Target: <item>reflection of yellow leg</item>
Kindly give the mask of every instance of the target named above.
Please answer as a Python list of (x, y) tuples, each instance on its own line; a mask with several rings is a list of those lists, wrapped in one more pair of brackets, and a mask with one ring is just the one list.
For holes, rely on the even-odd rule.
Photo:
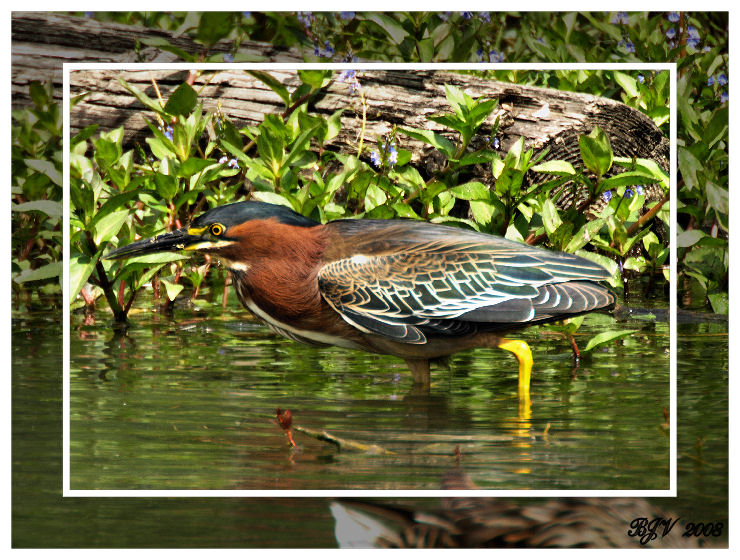
[(514, 340), (502, 339), (498, 346), (500, 348), (512, 352), (517, 358), (519, 365), (519, 392), (520, 400), (525, 400), (529, 403), (529, 391), (530, 387), (531, 373), (533, 362), (531, 351), (526, 342), (521, 340)]

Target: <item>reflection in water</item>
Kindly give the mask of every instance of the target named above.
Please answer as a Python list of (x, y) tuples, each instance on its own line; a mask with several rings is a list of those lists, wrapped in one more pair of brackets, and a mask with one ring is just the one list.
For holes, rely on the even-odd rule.
[[(495, 489), (595, 489), (668, 488), (668, 438), (658, 430), (668, 398), (667, 325), (634, 321), (635, 336), (585, 357), (575, 378), (571, 377), (571, 345), (558, 334), (542, 330), (525, 331), (537, 340), (531, 404), (518, 401), (509, 357), (496, 350), (481, 349), (454, 356), (448, 369), (434, 371), (430, 395), (414, 395), (402, 362), (393, 358), (335, 349), (315, 349), (277, 338), (258, 325), (238, 321), (241, 314), (207, 318), (196, 312), (175, 321), (154, 314), (136, 318), (128, 329), (113, 333), (104, 325), (77, 325), (71, 343), (71, 479), (73, 489), (435, 489), (457, 445), (462, 449), (470, 475), (480, 487)], [(298, 447), (294, 450), (274, 421), (275, 408), (292, 411), (295, 423), (312, 432), (327, 432), (335, 437), (390, 451), (386, 454), (352, 452), (300, 432), (293, 433)], [(578, 335), (586, 340), (602, 327), (585, 322)]]
[[(128, 339), (114, 343), (103, 317), (92, 327), (72, 318), (72, 483), (78, 487), (245, 488), (257, 483), (273, 487), (311, 487), (334, 480), (353, 487), (378, 483), (381, 474), (387, 485), (439, 488), (440, 476), (455, 462), (451, 451), (460, 444), (465, 468), (478, 486), (488, 487), (596, 485), (609, 476), (611, 485), (641, 482), (659, 487), (665, 481), (662, 452), (657, 453), (654, 464), (642, 460), (664, 440), (660, 370), (646, 362), (654, 347), (667, 345), (666, 324), (656, 321), (653, 333), (645, 324), (636, 338), (585, 360), (575, 379), (570, 377), (570, 348), (545, 333), (524, 333), (539, 337), (527, 455), (516, 456), (517, 405), (510, 382), (497, 383), (498, 360), (489, 352), (460, 355), (447, 373), (436, 371), (430, 400), (410, 400), (401, 367), (392, 361), (363, 361), (352, 353), (292, 352), (291, 347), (265, 338), (260, 328), (229, 316), (206, 324), (186, 337), (166, 320), (134, 323)], [(12, 322), (13, 547), (327, 547), (336, 545), (328, 499), (284, 498), (235, 499), (191, 498), (61, 499), (61, 329), (59, 315), (49, 313)], [(681, 522), (727, 523), (728, 470), (727, 323), (679, 324), (678, 363), (678, 498), (649, 499), (650, 503), (681, 516)], [(301, 449), (292, 455), (280, 430), (270, 421), (277, 404), (294, 411), (302, 424), (394, 448), (393, 460), (339, 453), (331, 446), (306, 437), (296, 439)], [(439, 499), (392, 500), (411, 510), (432, 511), (440, 508)], [(153, 325), (159, 330), (156, 346), (150, 343)], [(529, 475), (516, 474), (523, 464), (529, 465)], [(548, 500), (516, 499), (517, 504)]]

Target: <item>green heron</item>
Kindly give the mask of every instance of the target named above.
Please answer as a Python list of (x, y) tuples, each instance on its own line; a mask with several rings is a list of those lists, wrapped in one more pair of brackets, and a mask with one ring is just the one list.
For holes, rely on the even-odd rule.
[(610, 275), (601, 266), (578, 256), (545, 250), (491, 235), (412, 220), (341, 219), (321, 225), (283, 206), (248, 200), (218, 207), (203, 213), (186, 227), (133, 243), (108, 254), (106, 258), (119, 258), (173, 250), (203, 252), (216, 258), (230, 270), (240, 303), (276, 332), (294, 340), (314, 345), (331, 345), (400, 357), (406, 361), (413, 375), (415, 387), (428, 391), (430, 380), (430, 360), (444, 358), (456, 352), (477, 347), (499, 347), (515, 354), (519, 362), (519, 395), (528, 400), (532, 358), (526, 342), (506, 339), (503, 334), (537, 323), (559, 320), (615, 305), (615, 293), (597, 283)]

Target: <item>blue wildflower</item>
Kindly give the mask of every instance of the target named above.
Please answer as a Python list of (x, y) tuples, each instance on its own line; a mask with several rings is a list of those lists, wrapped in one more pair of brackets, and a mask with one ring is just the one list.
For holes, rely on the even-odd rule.
[(640, 83), (644, 83), (644, 76), (640, 74), (638, 74), (637, 77), (638, 82)]
[(727, 85), (728, 81), (727, 76), (723, 73), (717, 77), (717, 83), (719, 86), (723, 86)]
[(90, 11), (86, 11), (85, 13), (84, 11), (84, 17), (87, 18), (93, 18), (95, 13), (95, 12)]
[(381, 167), (381, 160), (379, 154), (375, 149), (371, 153), (371, 160), (373, 164), (377, 167)]
[(498, 150), (500, 147), (500, 141), (498, 137), (494, 137), (493, 140), (493, 145), (494, 149)]
[(333, 45), (331, 44), (329, 40), (325, 40), (323, 48), (322, 49), (316, 41), (314, 44), (314, 56), (319, 57), (328, 58), (332, 58), (335, 52)]
[(633, 53), (635, 52), (635, 48), (633, 43), (628, 39), (622, 39), (618, 44), (618, 46), (622, 47), (629, 53)]
[(637, 194), (639, 195), (643, 195), (644, 193), (644, 187), (641, 185), (636, 185), (635, 189)]
[(713, 86), (715, 82), (715, 78), (714, 76), (710, 76), (707, 81), (707, 86)]
[(344, 20), (350, 20), (354, 19), (355, 15), (355, 11), (342, 11), (344, 12), (340, 12), (340, 18)]
[(230, 63), (234, 62), (234, 58), (232, 54), (231, 53), (227, 53), (223, 55), (223, 57), (225, 62)]
[(697, 47), (700, 41), (700, 37), (698, 32), (695, 27), (689, 25), (688, 30), (688, 37), (686, 41), (687, 46), (695, 48)]
[(218, 161), (219, 164), (223, 164), (227, 162), (228, 158), (226, 156), (222, 156)]
[(398, 155), (396, 148), (394, 146), (390, 146), (390, 148), (388, 151), (388, 156), (387, 160), (388, 164), (392, 167), (393, 166), (397, 163)]
[(440, 12), (439, 15), (440, 19), (445, 22), (448, 21), (449, 17), (452, 12), (448, 11), (444, 11), (446, 12)]
[(462, 17), (462, 18), (467, 20), (472, 19), (473, 15), (473, 12), (467, 11), (463, 12), (460, 12)]
[(484, 11), (479, 13), (479, 16), (481, 20), (487, 23), (490, 23), (491, 19), (490, 18), (490, 12), (486, 11)]
[(496, 50), (491, 50), (488, 54), (489, 60), (490, 62), (499, 63), (504, 61), (504, 57), (503, 53)]
[(631, 198), (633, 195), (634, 194), (631, 188), (627, 188), (625, 191), (625, 195), (624, 193), (625, 198)]
[(312, 12), (309, 11), (303, 12), (298, 11), (297, 14), (297, 18), (298, 22), (303, 24), (305, 28), (310, 28), (315, 18)]
[(611, 22), (613, 24), (622, 24), (627, 25), (628, 23), (628, 16), (627, 12), (616, 12), (616, 13), (612, 15)]
[(342, 82), (348, 81), (355, 78), (356, 71), (352, 69), (346, 69), (348, 70), (343, 70), (340, 74), (338, 78), (338, 81), (344, 83)]
[(727, 92), (723, 90), (720, 94), (720, 101), (723, 102), (727, 102), (729, 98), (728, 94)]
[(673, 28), (669, 28), (665, 33), (666, 37), (670, 39), (671, 39), (675, 38), (676, 34), (676, 30)]
[(251, 18), (252, 16), (250, 11), (243, 11), (242, 14), (245, 18)]
[(338, 82), (347, 83), (349, 87), (350, 94), (354, 94), (362, 88), (358, 80), (356, 75), (356, 71), (352, 69), (342, 70), (338, 78)]
[(679, 12), (669, 12), (667, 18), (670, 22), (675, 23), (679, 21), (680, 20), (680, 16)]
[(173, 141), (173, 128), (170, 126), (169, 126), (165, 129), (164, 134), (170, 141)]
[(607, 202), (609, 202), (611, 200), (612, 196), (612, 192), (613, 191), (609, 190), (602, 193), (602, 198)]
[(476, 52), (478, 59), (479, 62), (483, 62), (484, 58), (484, 53), (485, 51), (481, 48), (479, 48)]
[(228, 161), (228, 166), (235, 169), (239, 169), (240, 167), (237, 159), (236, 158), (232, 158), (232, 159)]
[(324, 47), (325, 55), (327, 58), (331, 58), (334, 54), (335, 51), (329, 40), (325, 40)]

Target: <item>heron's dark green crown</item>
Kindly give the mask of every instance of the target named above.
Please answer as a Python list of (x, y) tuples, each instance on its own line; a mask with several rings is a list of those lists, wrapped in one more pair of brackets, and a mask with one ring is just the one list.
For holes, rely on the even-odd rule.
[(192, 223), (191, 227), (199, 228), (218, 222), (227, 228), (244, 223), (251, 220), (266, 220), (272, 218), (283, 224), (302, 227), (312, 227), (318, 225), (314, 221), (299, 214), (284, 206), (265, 203), (257, 201), (243, 201), (214, 208), (197, 217)]

